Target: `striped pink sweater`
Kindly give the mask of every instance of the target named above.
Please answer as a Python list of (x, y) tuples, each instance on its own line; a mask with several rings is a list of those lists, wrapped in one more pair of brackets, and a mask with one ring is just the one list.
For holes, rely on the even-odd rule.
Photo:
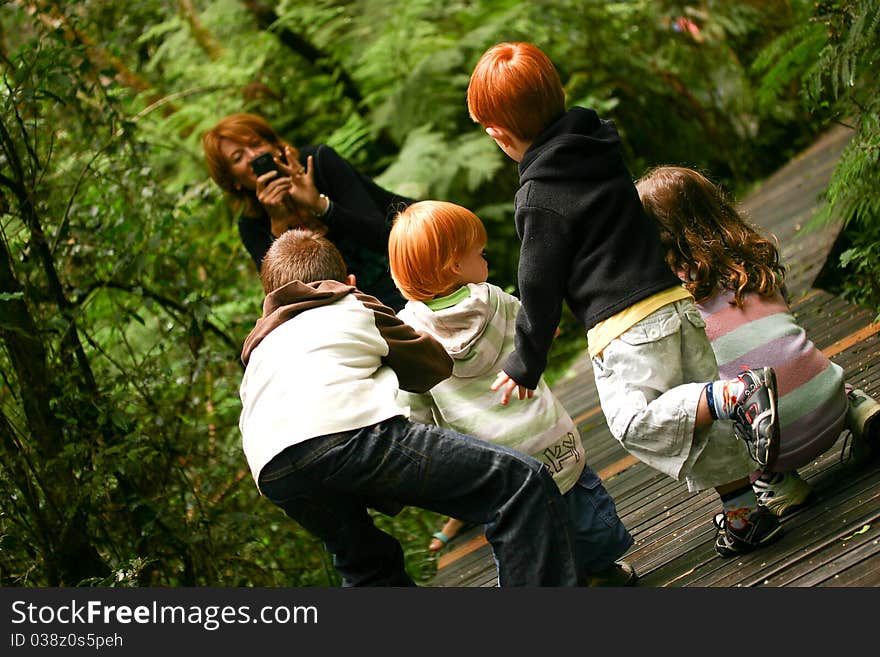
[(746, 295), (743, 309), (732, 304), (733, 292), (723, 291), (698, 306), (707, 324), (707, 331), (717, 358), (722, 378), (735, 378), (745, 367), (772, 366), (776, 371), (780, 400), (781, 450), (774, 470), (782, 472), (802, 467), (832, 446), (843, 430), (847, 407), (842, 368), (832, 362), (808, 339), (804, 330), (796, 321), (781, 294), (768, 298), (753, 294)]

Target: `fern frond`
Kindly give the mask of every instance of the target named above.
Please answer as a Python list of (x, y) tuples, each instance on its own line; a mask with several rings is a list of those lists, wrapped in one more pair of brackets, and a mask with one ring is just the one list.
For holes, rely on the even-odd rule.
[(796, 28), (784, 35), (761, 53), (751, 69), (756, 72), (765, 71), (756, 92), (759, 106), (766, 109), (777, 101), (786, 87), (793, 81), (802, 79), (818, 57), (826, 41), (826, 36), (821, 25), (812, 23)]
[(810, 22), (797, 26), (779, 36), (759, 52), (751, 66), (751, 72), (758, 74), (770, 72), (777, 61), (799, 44), (805, 41), (814, 39), (817, 34), (823, 34), (824, 30), (820, 24), (813, 22)]

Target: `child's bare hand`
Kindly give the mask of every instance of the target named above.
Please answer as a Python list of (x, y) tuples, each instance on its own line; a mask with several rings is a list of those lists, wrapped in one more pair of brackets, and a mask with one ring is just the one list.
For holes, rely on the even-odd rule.
[(530, 389), (518, 384), (505, 372), (501, 370), (498, 374), (490, 389), (494, 391), (502, 390), (502, 397), (500, 402), (503, 406), (507, 404), (514, 390), (517, 390), (517, 396), (519, 400), (529, 399), (533, 398), (534, 390)]

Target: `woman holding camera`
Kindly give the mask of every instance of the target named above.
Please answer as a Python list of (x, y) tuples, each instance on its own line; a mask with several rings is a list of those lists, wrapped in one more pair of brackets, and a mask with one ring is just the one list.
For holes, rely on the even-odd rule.
[(398, 211), (414, 201), (389, 192), (359, 172), (327, 145), (308, 146), (298, 149), (285, 142), (263, 118), (254, 114), (239, 113), (225, 117), (203, 135), (202, 140), (207, 165), (212, 179), (226, 194), (232, 208), (238, 215), (238, 226), (241, 239), (259, 271), (264, 255), (275, 238), (290, 228), (305, 227), (324, 232), (341, 252), (360, 290), (374, 296), (397, 312), (406, 304), (391, 280), (387, 258), (387, 243), (391, 222)]

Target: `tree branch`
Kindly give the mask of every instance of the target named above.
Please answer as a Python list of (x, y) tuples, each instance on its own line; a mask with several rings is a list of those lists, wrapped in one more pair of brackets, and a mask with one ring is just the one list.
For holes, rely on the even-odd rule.
[[(114, 79), (120, 84), (140, 92), (147, 92), (154, 88), (153, 84), (133, 71), (120, 59), (95, 43), (91, 37), (72, 25), (56, 3), (48, 0), (16, 0), (17, 5), (27, 7), (44, 25), (54, 30), (62, 27), (64, 37), (69, 43), (82, 45), (90, 62), (97, 70), (113, 70), (116, 74)], [(162, 97), (160, 93), (155, 92), (149, 96), (149, 102), (154, 102)], [(169, 114), (174, 112), (173, 107), (166, 110)]]
[(216, 61), (222, 54), (222, 46), (214, 39), (212, 34), (202, 25), (197, 13), (190, 0), (179, 0), (179, 5), (181, 13), (191, 29), (193, 36), (197, 43), (212, 61)]
[[(152, 290), (140, 283), (130, 284), (124, 284), (117, 281), (98, 281), (89, 286), (81, 298), (85, 299), (98, 289), (109, 289), (121, 291), (136, 296), (154, 300), (167, 310), (171, 310), (177, 316), (192, 317), (192, 313), (181, 303)], [(237, 341), (228, 335), (225, 331), (209, 320), (201, 320), (201, 325), (216, 336), (236, 354), (240, 353), (240, 347)], [(243, 367), (239, 359), (239, 364)]]

